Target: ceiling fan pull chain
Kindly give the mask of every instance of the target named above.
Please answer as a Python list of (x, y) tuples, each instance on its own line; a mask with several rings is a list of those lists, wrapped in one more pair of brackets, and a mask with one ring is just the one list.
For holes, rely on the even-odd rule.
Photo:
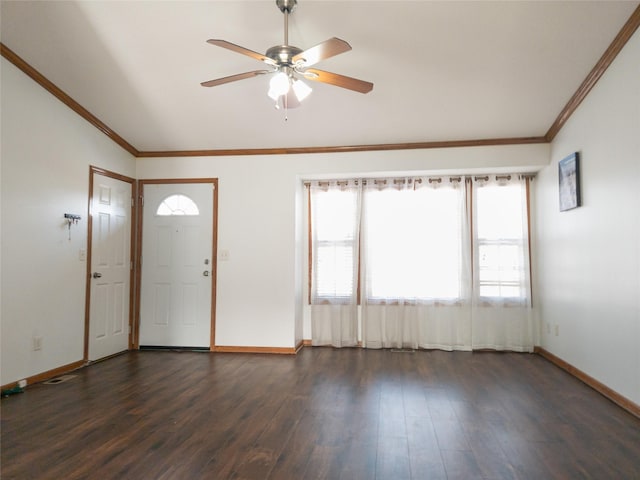
[(284, 109), (284, 117), (286, 123), (288, 120), (288, 95), (286, 95), (283, 97)]

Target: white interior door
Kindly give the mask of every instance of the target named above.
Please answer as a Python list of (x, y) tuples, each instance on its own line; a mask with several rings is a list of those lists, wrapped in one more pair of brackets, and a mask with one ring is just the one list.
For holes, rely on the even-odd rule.
[(213, 183), (193, 183), (189, 184), (145, 184), (144, 191), (139, 339), (139, 346), (210, 347), (212, 295), (213, 192)]
[(95, 173), (93, 177), (92, 218), (92, 234), (89, 322), (88, 358), (91, 362), (128, 349), (129, 345), (130, 321), (131, 243), (131, 222), (132, 184), (121, 180)]

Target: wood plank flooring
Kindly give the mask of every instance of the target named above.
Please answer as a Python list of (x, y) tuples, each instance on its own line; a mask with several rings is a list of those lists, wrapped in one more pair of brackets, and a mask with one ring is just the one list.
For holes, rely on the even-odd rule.
[(296, 356), (178, 352), (130, 352), (75, 372), (76, 377), (60, 385), (31, 385), (25, 393), (2, 399), (1, 474), (3, 479), (459, 479), (640, 479), (640, 421), (541, 357), (527, 354), (424, 351), (402, 353), (380, 350), (305, 348)]

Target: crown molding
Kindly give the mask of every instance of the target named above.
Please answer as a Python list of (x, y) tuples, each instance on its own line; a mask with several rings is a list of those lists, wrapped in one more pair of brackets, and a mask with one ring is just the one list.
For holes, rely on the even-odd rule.
[(55, 97), (103, 133), (113, 141), (134, 156), (138, 155), (139, 151), (99, 119), (62, 90), (0, 41), (0, 54)]
[(632, 14), (597, 63), (559, 114), (556, 119), (547, 132), (544, 137), (546, 141), (551, 142), (602, 76), (629, 40), (633, 35), (640, 25), (640, 4)]
[(264, 148), (258, 149), (223, 149), (201, 150), (169, 151), (142, 151), (138, 152), (137, 158), (165, 157), (225, 156), (272, 155), (312, 154), (317, 153), (345, 153), (371, 151), (381, 151), (442, 148), (467, 147), (547, 143), (546, 137), (517, 137), (511, 138), (440, 141), (408, 143), (380, 144), (345, 146), (305, 147)]
[(54, 84), (10, 49), (0, 42), (0, 54), (79, 115), (136, 158), (218, 156), (283, 155), (322, 153), (336, 153), (446, 148), (550, 143), (589, 93), (633, 35), (640, 25), (640, 4), (635, 10), (591, 71), (559, 114), (544, 136), (485, 139), (439, 141), (343, 146), (295, 147), (244, 149), (215, 149), (193, 150), (139, 151), (99, 119)]

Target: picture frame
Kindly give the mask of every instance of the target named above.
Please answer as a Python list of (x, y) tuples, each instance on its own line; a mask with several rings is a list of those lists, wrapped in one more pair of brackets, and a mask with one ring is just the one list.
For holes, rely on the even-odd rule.
[(561, 160), (558, 165), (559, 181), (559, 203), (560, 211), (567, 211), (581, 206), (580, 175), (580, 157), (579, 152), (574, 152)]

